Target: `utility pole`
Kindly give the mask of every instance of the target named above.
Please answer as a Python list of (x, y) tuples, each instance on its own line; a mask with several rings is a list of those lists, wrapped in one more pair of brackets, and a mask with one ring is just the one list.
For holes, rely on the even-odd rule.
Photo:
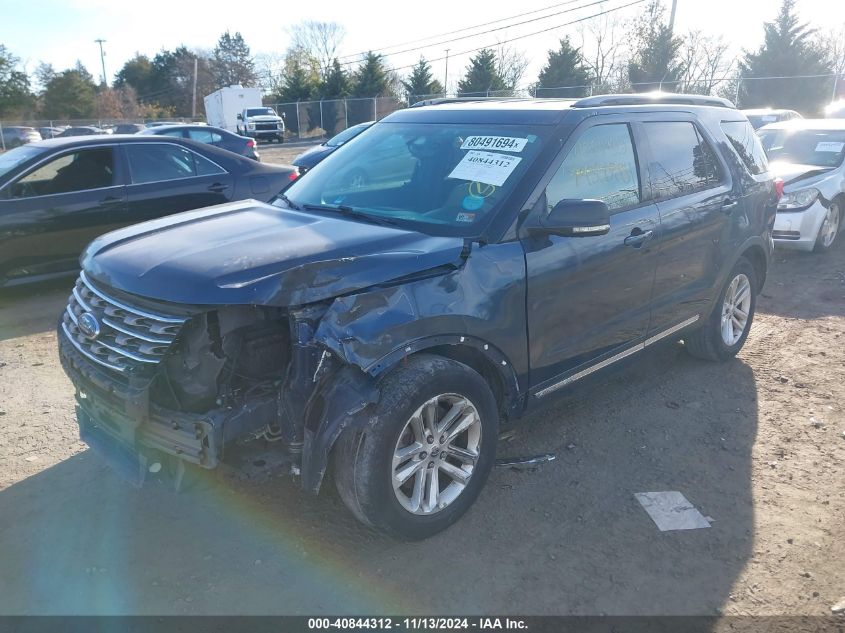
[(676, 12), (677, 4), (677, 0), (672, 0), (672, 6), (670, 16), (669, 26), (669, 30), (670, 36), (672, 35), (674, 26)]
[(198, 61), (198, 59), (195, 55), (194, 62), (193, 80), (192, 97), (192, 119), (196, 118), (196, 109), (197, 87)]
[(104, 60), (105, 52), (104, 54), (103, 44), (107, 41), (104, 39), (96, 39), (94, 43), (98, 43), (100, 52), (103, 82), (103, 85), (108, 86), (107, 76), (106, 73)]
[(445, 98), (448, 94), (448, 69), (449, 53), (450, 49), (446, 48), (445, 51), (446, 53), (445, 66), (444, 87), (443, 85), (444, 93)]

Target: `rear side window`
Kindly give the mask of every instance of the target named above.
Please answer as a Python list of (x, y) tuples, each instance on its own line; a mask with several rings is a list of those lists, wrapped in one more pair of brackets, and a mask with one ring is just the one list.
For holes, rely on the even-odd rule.
[(652, 161), (649, 165), (649, 173), (653, 192), (658, 201), (687, 195), (713, 187), (721, 181), (719, 165), (714, 151), (691, 122), (676, 121), (672, 122), (649, 122), (644, 124), (652, 152)]
[(631, 135), (627, 124), (608, 124), (591, 127), (577, 140), (546, 188), (546, 200), (549, 211), (563, 199), (602, 199), (611, 211), (637, 205), (641, 199), (638, 172)]
[(746, 121), (722, 121), (721, 127), (733, 147), (751, 174), (756, 175), (764, 173), (768, 170), (768, 162), (759, 138), (750, 123)]
[(215, 144), (222, 141), (222, 136), (209, 130), (200, 130), (190, 129), (188, 132), (188, 137), (193, 140), (209, 144)]
[(134, 184), (182, 179), (192, 177), (224, 173), (222, 169), (207, 159), (181, 146), (162, 143), (156, 144), (126, 144), (126, 149), (132, 180)]

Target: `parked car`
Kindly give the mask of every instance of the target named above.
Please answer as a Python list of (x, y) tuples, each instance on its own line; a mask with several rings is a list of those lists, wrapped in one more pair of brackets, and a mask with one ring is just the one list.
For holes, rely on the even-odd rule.
[(351, 140), (373, 125), (374, 121), (370, 121), (349, 127), (323, 143), (310, 148), (295, 158), (292, 164), (299, 169), (299, 173), (303, 174), (344, 144)]
[(75, 127), (70, 127), (61, 132), (56, 138), (62, 138), (82, 136), (101, 135), (109, 134), (109, 132), (103, 129), (93, 126), (79, 126)]
[(78, 271), (78, 257), (84, 246), (99, 234), (123, 226), (179, 212), (246, 198), (268, 201), (298, 175), (293, 167), (265, 166), (218, 148), (184, 139), (115, 135), (34, 142), (0, 155), (0, 287), (40, 280)]
[(45, 140), (59, 136), (66, 128), (62, 127), (42, 127), (38, 129), (41, 140)]
[(118, 134), (134, 134), (146, 129), (143, 124), (133, 123), (120, 123), (115, 125), (113, 129), (113, 133)]
[(3, 127), (1, 131), (6, 148), (14, 148), (32, 142), (41, 140), (40, 134), (33, 127), (19, 126), (11, 126), (7, 127)]
[[(691, 355), (712, 360), (729, 360), (743, 347), (754, 317), (756, 299), (766, 277), (778, 193), (748, 120), (725, 99), (688, 95), (610, 95), (568, 102), (547, 100), (451, 101), (396, 111), (321, 162), (270, 205), (252, 202), (224, 205), (122, 229), (95, 239), (82, 256), (83, 269), (59, 328), (60, 359), (76, 388), (81, 438), (126, 466), (123, 473), (139, 484), (151, 467), (214, 468), (230, 454), (227, 445), (260, 437), (292, 463), (305, 491), (317, 492), (332, 461), (334, 481), (346, 505), (367, 525), (408, 538), (427, 537), (456, 521), (476, 499), (493, 464), (499, 432), (578, 381), (662, 341), (682, 338)], [(372, 171), (386, 152), (402, 168), (362, 189), (348, 183), (349, 170)]]
[(195, 141), (208, 144), (228, 150), (254, 160), (260, 160), (256, 147), (256, 143), (254, 139), (237, 135), (222, 129), (207, 125), (180, 124), (168, 126), (158, 126), (144, 130), (139, 134), (146, 135), (159, 135), (180, 138), (188, 138)]
[(771, 163), (771, 170), (785, 181), (784, 194), (779, 203), (773, 236), (777, 246), (824, 253), (832, 247), (842, 229), (845, 206), (845, 168), (842, 163), (845, 156), (845, 119), (806, 119), (768, 125), (757, 131)]
[(825, 109), (825, 118), (834, 118), (845, 119), (845, 100), (839, 100), (831, 103)]
[(784, 121), (803, 118), (801, 114), (793, 110), (784, 109), (762, 108), (757, 109), (746, 109), (742, 111), (747, 117), (755, 130), (767, 124)]

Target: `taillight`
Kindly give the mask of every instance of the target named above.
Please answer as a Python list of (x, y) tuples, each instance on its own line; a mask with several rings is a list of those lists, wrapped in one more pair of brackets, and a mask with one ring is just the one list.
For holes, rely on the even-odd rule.
[(250, 148), (254, 148), (256, 144), (254, 140), (255, 139), (249, 139), (247, 142), (247, 147)]
[(288, 178), (290, 181), (294, 181), (298, 178), (299, 174), (295, 171), (291, 171), (288, 176)]
[(783, 197), (784, 191), (784, 187), (785, 183), (783, 179), (779, 178), (775, 178), (774, 182), (775, 186), (776, 196), (778, 201)]

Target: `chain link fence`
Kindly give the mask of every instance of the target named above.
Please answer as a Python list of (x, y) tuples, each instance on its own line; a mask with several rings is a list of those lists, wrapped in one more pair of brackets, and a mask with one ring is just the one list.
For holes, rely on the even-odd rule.
[(288, 139), (294, 141), (316, 140), (330, 137), (352, 126), (365, 122), (379, 120), (392, 113), (408, 106), (407, 102), (394, 97), (378, 97), (376, 98), (348, 98), (332, 100), (322, 100), (276, 103), (265, 101), (265, 105), (274, 109), (279, 115), (284, 117)]

